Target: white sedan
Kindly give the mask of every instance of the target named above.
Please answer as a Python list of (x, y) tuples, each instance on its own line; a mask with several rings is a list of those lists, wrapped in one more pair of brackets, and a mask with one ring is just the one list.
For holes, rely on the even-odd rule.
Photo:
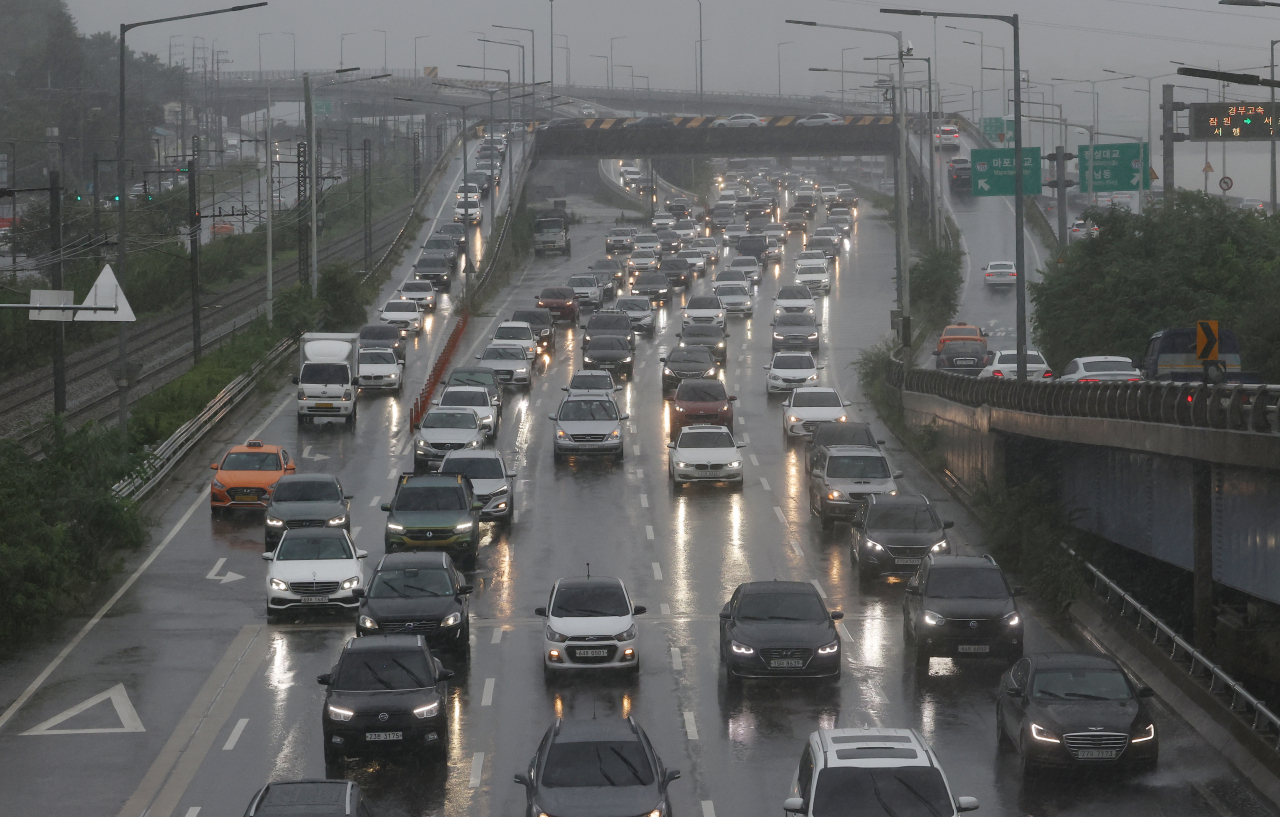
[(844, 400), (835, 389), (824, 387), (801, 387), (794, 389), (782, 405), (784, 437), (789, 438), (811, 434), (820, 422), (848, 422), (847, 408), (852, 401)]
[(770, 364), (763, 367), (766, 371), (766, 389), (769, 393), (788, 392), (800, 387), (814, 384), (819, 379), (818, 371), (823, 368), (817, 365), (813, 356), (807, 352), (779, 352), (774, 354)]
[(984, 285), (989, 286), (1005, 286), (1016, 285), (1017, 276), (1015, 262), (1003, 261), (993, 261), (984, 267)]
[(717, 118), (710, 126), (715, 128), (726, 127), (762, 127), (767, 124), (765, 120), (756, 115), (748, 113), (742, 113), (724, 117)]
[(360, 601), (352, 595), (352, 590), (362, 586), (361, 560), (367, 556), (366, 552), (355, 548), (348, 532), (342, 527), (287, 529), (275, 550), (262, 553), (262, 558), (269, 562), (266, 575), (267, 614), (271, 617), (286, 610), (304, 608), (336, 608), (356, 611)]
[(808, 287), (802, 285), (782, 286), (775, 297), (775, 315), (780, 315), (786, 313), (796, 313), (815, 314), (816, 301)]
[(831, 288), (830, 269), (827, 257), (820, 251), (803, 251), (797, 259), (795, 269), (795, 278), (796, 284), (804, 286), (810, 290), (829, 292)]
[(725, 309), (723, 305), (715, 295), (692, 296), (688, 301), (683, 311), (682, 326), (701, 324), (724, 326)]
[(690, 482), (698, 481), (730, 483), (740, 489), (743, 482), (742, 457), (738, 450), (745, 445), (736, 441), (728, 428), (721, 426), (699, 424), (683, 427), (676, 441), (668, 444), (669, 454), (669, 477), (674, 488), (679, 489)]
[(821, 112), (823, 113), (814, 113), (803, 117), (796, 120), (794, 124), (804, 126), (842, 125), (846, 123), (845, 117), (831, 113)]
[(750, 317), (754, 311), (754, 303), (748, 286), (737, 283), (723, 283), (713, 286), (713, 293), (720, 300), (726, 314)]
[(1073, 359), (1063, 369), (1057, 379), (1061, 382), (1139, 381), (1143, 379), (1142, 374), (1133, 364), (1130, 358), (1117, 356), (1090, 356)]
[[(1016, 350), (1002, 350), (989, 353), (987, 366), (978, 374), (978, 378), (997, 378), (1016, 379), (1018, 358)], [(1029, 379), (1045, 380), (1053, 377), (1053, 373), (1044, 359), (1038, 352), (1028, 349), (1026, 353), (1027, 373)]]
[(676, 258), (687, 261), (695, 273), (705, 273), (706, 269), (706, 257), (701, 250), (694, 248), (682, 250), (677, 254)]
[(408, 332), (421, 333), (423, 326), (423, 314), (422, 309), (416, 300), (395, 298), (385, 304), (380, 314), (380, 321), (402, 328), (402, 334)]
[(627, 261), (627, 267), (635, 274), (657, 270), (660, 262), (657, 251), (652, 249), (637, 249), (632, 252)]

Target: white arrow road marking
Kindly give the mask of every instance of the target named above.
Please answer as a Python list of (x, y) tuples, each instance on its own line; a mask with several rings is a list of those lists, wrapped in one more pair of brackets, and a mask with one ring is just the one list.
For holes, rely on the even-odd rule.
[(313, 455), (310, 453), (313, 446), (309, 445), (304, 448), (301, 458), (306, 459), (310, 459), (316, 461), (324, 460), (330, 457), (326, 455), (320, 454)]
[(205, 578), (211, 580), (216, 580), (223, 584), (245, 578), (241, 575), (228, 570), (224, 575), (217, 575), (227, 561), (227, 557), (220, 557)]
[[(78, 704), (22, 733), (25, 736), (61, 734), (88, 734), (146, 732), (136, 711), (131, 703), (124, 685), (121, 683)], [(82, 729), (55, 729), (54, 727), (80, 714), (106, 700), (110, 700), (121, 723), (121, 727), (90, 728)]]

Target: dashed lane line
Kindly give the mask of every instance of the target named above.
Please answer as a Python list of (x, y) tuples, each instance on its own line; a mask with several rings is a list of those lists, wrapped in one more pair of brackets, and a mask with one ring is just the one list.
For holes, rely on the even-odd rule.
[(689, 740), (698, 740), (699, 738), (695, 717), (693, 712), (685, 711), (683, 715), (687, 736)]
[(473, 756), (469, 784), (469, 788), (478, 788), (481, 781), (483, 771), (485, 752), (476, 752)]
[(752, 465), (757, 467), (759, 466), (759, 462), (755, 454), (749, 454)]
[(374, 495), (369, 503), (369, 507), (377, 506), (379, 504), (381, 497), (380, 495)]
[(683, 669), (682, 657), (680, 649), (677, 647), (670, 647), (672, 666), (673, 670), (679, 671)]
[(703, 817), (716, 817), (713, 801), (707, 800), (703, 800), (701, 803)]
[(503, 628), (499, 626), (494, 628), (491, 639), (491, 644), (499, 644), (501, 640), (503, 633)]
[(653, 527), (647, 524), (645, 528), (646, 532), (646, 538), (649, 540), (654, 540), (655, 537)]
[(224, 751), (230, 751), (234, 749), (244, 730), (249, 720), (248, 718), (240, 718), (233, 729), (222, 749)]
[(484, 684), (481, 703), (482, 707), (492, 705), (493, 694), (496, 681), (496, 678), (487, 678)]
[(780, 522), (782, 524), (785, 526), (787, 522), (786, 518), (782, 510), (779, 506), (774, 506), (774, 511)]
[(827, 594), (820, 584), (817, 579), (810, 579), (811, 583), (816, 589), (819, 594), (823, 599), (827, 599)]
[(640, 446), (638, 445), (633, 445), (633, 454), (639, 457), (640, 453)]
[(649, 503), (647, 494), (641, 493), (640, 496), (640, 500), (642, 508), (649, 508)]
[(671, 609), (669, 604), (663, 603), (660, 606), (660, 611), (661, 615), (666, 616), (671, 616)]
[(766, 491), (771, 491), (770, 486), (768, 482), (763, 476), (759, 478), (763, 489)]
[(664, 578), (663, 577), (661, 567), (659, 562), (653, 562), (652, 565), (653, 574), (655, 580), (660, 581)]

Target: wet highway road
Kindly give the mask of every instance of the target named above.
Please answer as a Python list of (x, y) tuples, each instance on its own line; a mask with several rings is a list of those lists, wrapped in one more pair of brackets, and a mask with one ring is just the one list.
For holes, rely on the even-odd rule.
[[(666, 479), (667, 405), (659, 397), (660, 358), (673, 344), (679, 305), (665, 307), (655, 340), (641, 339), (635, 376), (618, 398), (629, 415), (624, 461), (553, 463), (548, 419), (580, 357), (578, 330), (560, 325), (560, 348), (527, 395), (510, 392), (497, 442), (517, 471), (516, 520), (509, 533), (486, 526), (474, 582), (471, 659), (452, 681), (448, 705), (453, 718), (447, 767), (392, 761), (348, 761), (343, 771), (369, 792), (379, 815), (520, 815), (524, 809), (524, 790), (511, 782), (554, 717), (637, 717), (667, 765), (684, 773), (672, 787), (673, 810), (682, 817), (778, 814), (807, 733), (822, 726), (915, 726), (933, 743), (957, 795), (976, 796), (984, 814), (1273, 815), (1197, 734), (1156, 701), (1163, 750), (1159, 772), (1136, 779), (1046, 781), (1032, 790), (1021, 785), (1014, 756), (996, 751), (993, 695), (1003, 664), (934, 659), (924, 673), (903, 660), (900, 583), (860, 593), (849, 562), (847, 527), (824, 533), (808, 515), (798, 449), (782, 442), (779, 398), (766, 398), (761, 367), (769, 358), (771, 295), (790, 278), (791, 245), (785, 263), (762, 281), (754, 320), (730, 320), (731, 350), (726, 375), (748, 464), (742, 493), (698, 485), (674, 495)], [(154, 530), (165, 546), (102, 622), (78, 643), (0, 733), (0, 762), (11, 812), (202, 817), (238, 814), (265, 780), (323, 776), (320, 673), (328, 672), (355, 623), (325, 614), (266, 625), (260, 515), (213, 522), (205, 508), (208, 471), (195, 462), (171, 486)], [(737, 583), (771, 578), (813, 581), (832, 609), (843, 610), (844, 674), (839, 685), (747, 682), (738, 693), (726, 686), (717, 659), (717, 613)], [(284, 388), (255, 418), (222, 433), (225, 444), (253, 436), (284, 444), (306, 470), (334, 473), (352, 495), (353, 533), (373, 564), (383, 551), (381, 501), (390, 497), (397, 474), (412, 467), (406, 426), (409, 398), (362, 397), (359, 427), (349, 435), (336, 425), (299, 429), (292, 415), (292, 388)], [(927, 493), (956, 525), (951, 538), (959, 552), (980, 551), (979, 527), (888, 437), (861, 400), (848, 361), (885, 334), (893, 291), (893, 239), (888, 223), (864, 211), (828, 298), (821, 300), (823, 382), (839, 387), (878, 431), (907, 488)], [(586, 678), (548, 686), (540, 671), (541, 620), (532, 616), (557, 577), (583, 574), (589, 561), (592, 573), (618, 576), (650, 613), (640, 619), (641, 675), (633, 681)], [(609, 224), (589, 216), (572, 232), (578, 256), (534, 259), (469, 328), (458, 363), (482, 347), (497, 321), (598, 254)], [(5, 665), (0, 700), (11, 701), (70, 640), (64, 638)], [(410, 353), (410, 382), (422, 382), (442, 338), (442, 314)], [(1030, 651), (1080, 645), (1031, 619), (1025, 631)], [(61, 713), (119, 684), (115, 697), (53, 724)], [(704, 276), (691, 291), (710, 291)]]

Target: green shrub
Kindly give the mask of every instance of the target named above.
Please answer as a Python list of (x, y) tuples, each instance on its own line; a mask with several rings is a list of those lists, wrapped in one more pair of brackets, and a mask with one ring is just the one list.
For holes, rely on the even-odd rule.
[(1067, 515), (1055, 501), (1052, 490), (1044, 480), (1035, 479), (1022, 485), (1011, 487), (999, 494), (986, 490), (979, 491), (977, 499), (984, 509), (983, 519), (988, 549), (1007, 571), (1017, 574), (1027, 583), (1047, 612), (1055, 616), (1065, 616), (1068, 607), (1082, 592), (1084, 586), (1080, 565), (1061, 545), (1074, 536)]
[(959, 306), (959, 295), (963, 280), (960, 269), (964, 254), (959, 251), (929, 246), (918, 261), (910, 266), (913, 325), (918, 329), (936, 332), (952, 320)]

